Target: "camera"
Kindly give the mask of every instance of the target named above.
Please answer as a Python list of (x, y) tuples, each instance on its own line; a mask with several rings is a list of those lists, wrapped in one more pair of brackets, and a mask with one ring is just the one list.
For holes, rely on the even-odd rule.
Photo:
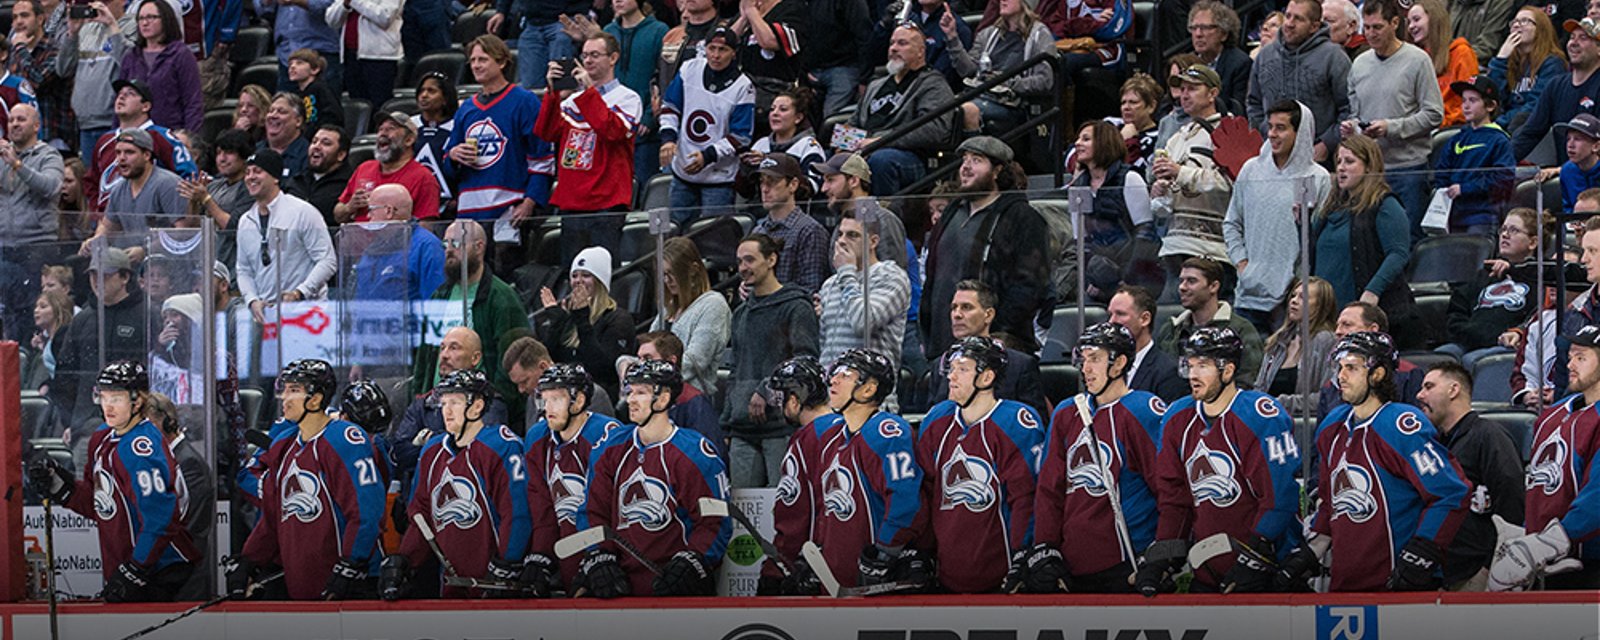
[(92, 19), (97, 17), (98, 11), (87, 4), (74, 3), (68, 7), (68, 16), (72, 19)]

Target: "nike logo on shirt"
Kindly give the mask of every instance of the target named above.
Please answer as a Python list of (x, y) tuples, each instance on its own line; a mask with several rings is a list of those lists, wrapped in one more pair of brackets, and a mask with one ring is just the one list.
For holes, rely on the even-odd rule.
[(1463, 154), (1474, 149), (1485, 147), (1487, 144), (1481, 143), (1463, 146), (1459, 142), (1454, 145), (1454, 152), (1458, 155)]

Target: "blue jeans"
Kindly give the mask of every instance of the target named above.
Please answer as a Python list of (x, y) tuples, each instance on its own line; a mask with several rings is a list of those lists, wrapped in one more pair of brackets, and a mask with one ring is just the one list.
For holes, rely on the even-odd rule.
[(408, 57), (415, 60), (428, 53), (450, 48), (450, 31), (448, 27), (451, 23), (446, 14), (445, 0), (406, 0), (403, 10), (402, 41), (403, 49)]
[(651, 177), (662, 170), (659, 164), (659, 152), (661, 145), (659, 137), (652, 133), (647, 135), (637, 137), (635, 143), (634, 165), (635, 171), (635, 192), (647, 184)]
[(1422, 239), (1423, 233), (1420, 224), (1426, 212), (1431, 192), (1429, 174), (1425, 165), (1387, 168), (1385, 172), (1386, 181), (1404, 209), (1410, 222), (1410, 227), (1413, 244)]
[(912, 152), (895, 148), (881, 148), (868, 155), (867, 161), (871, 174), (870, 191), (873, 196), (882, 198), (891, 196), (920, 179), (926, 174), (926, 167), (922, 158)]
[(722, 215), (731, 213), (735, 196), (732, 184), (704, 185), (687, 182), (675, 176), (670, 189), (669, 198), (673, 221), (678, 225), (680, 230), (687, 230), (687, 225), (700, 218), (710, 215)]
[(545, 88), (549, 61), (573, 57), (575, 48), (572, 39), (563, 32), (559, 21), (545, 25), (525, 24), (517, 42), (518, 58), (517, 57), (518, 83), (531, 90)]
[(814, 70), (813, 74), (825, 89), (824, 108), (823, 114), (839, 114), (847, 106), (856, 102), (856, 90), (859, 77), (859, 69), (851, 67), (841, 66)]
[(735, 436), (730, 438), (729, 457), (729, 480), (732, 486), (738, 488), (775, 487), (782, 475), (782, 461), (787, 449), (788, 436), (764, 438), (750, 438)]
[(94, 154), (95, 146), (100, 136), (111, 131), (113, 128), (97, 128), (93, 129), (79, 129), (79, 156), (86, 166), (92, 163), (92, 157)]

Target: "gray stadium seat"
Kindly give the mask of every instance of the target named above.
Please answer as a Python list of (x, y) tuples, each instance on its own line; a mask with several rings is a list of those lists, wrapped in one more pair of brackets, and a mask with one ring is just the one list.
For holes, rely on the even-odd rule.
[(1517, 445), (1519, 454), (1525, 465), (1529, 460), (1531, 453), (1531, 442), (1537, 414), (1531, 411), (1514, 409), (1503, 409), (1480, 412), (1480, 416), (1486, 420), (1499, 424), (1506, 428), (1513, 441)]
[(1515, 366), (1515, 353), (1502, 353), (1488, 356), (1478, 360), (1473, 370), (1474, 384), (1472, 400), (1479, 401), (1510, 403), (1513, 391), (1510, 385), (1510, 378)]
[(1041, 384), (1048, 403), (1052, 406), (1082, 390), (1082, 376), (1080, 371), (1072, 365), (1060, 362), (1052, 362), (1040, 364)]
[[(1053, 311), (1053, 320), (1041, 352), (1041, 362), (1066, 362), (1069, 358), (1071, 350), (1080, 334), (1078, 308), (1075, 304), (1058, 307)], [(1089, 305), (1084, 308), (1083, 327), (1087, 327), (1107, 320), (1108, 314), (1104, 307)]]

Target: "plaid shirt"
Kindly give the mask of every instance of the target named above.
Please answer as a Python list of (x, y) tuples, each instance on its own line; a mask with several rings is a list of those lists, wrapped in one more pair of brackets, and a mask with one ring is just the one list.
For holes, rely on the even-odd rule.
[(762, 219), (754, 227), (753, 232), (765, 234), (782, 241), (783, 247), (776, 269), (776, 275), (780, 283), (798, 287), (809, 293), (817, 293), (829, 272), (828, 234), (820, 223), (797, 207), (781, 221), (768, 217)]
[(71, 145), (76, 142), (77, 134), (74, 117), (70, 103), (72, 80), (58, 76), (55, 70), (59, 44), (45, 34), (33, 47), (15, 43), (11, 49), (7, 65), (10, 72), (27, 80), (33, 87), (40, 115), (40, 140), (48, 142), (53, 139), (59, 139)]

